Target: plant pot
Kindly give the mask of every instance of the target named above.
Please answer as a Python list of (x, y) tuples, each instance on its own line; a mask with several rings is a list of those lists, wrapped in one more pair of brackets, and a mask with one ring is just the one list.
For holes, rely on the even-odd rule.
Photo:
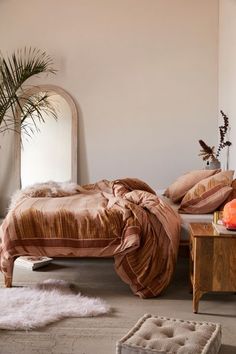
[(218, 159), (214, 159), (216, 160), (210, 161), (209, 165), (207, 165), (207, 168), (210, 169), (214, 170), (215, 169), (220, 169), (221, 167), (221, 163)]

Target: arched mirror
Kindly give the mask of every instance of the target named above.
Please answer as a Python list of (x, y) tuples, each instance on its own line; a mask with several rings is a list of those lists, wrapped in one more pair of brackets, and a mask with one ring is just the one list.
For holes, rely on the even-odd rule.
[[(47, 94), (48, 102), (54, 111), (47, 110), (41, 114), (40, 119), (37, 119), (37, 111), (35, 119), (30, 118), (31, 127), (27, 130), (30, 134), (25, 133), (21, 123), (21, 136), (16, 132), (16, 158), (18, 178), (18, 186), (23, 188), (31, 184), (50, 181), (63, 182), (68, 181), (77, 182), (78, 154), (78, 145), (77, 141), (78, 133), (78, 116), (75, 102), (69, 94), (61, 88), (53, 85), (40, 85), (32, 88), (25, 92), (22, 101), (29, 97), (40, 97)], [(20, 122), (22, 112), (18, 112), (18, 122)]]

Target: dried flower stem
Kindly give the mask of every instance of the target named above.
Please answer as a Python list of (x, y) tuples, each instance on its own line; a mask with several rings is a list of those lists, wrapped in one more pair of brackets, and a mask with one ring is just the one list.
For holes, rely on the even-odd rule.
[(218, 160), (221, 150), (227, 146), (231, 146), (233, 144), (228, 140), (226, 140), (225, 141), (229, 126), (229, 119), (225, 113), (221, 110), (220, 112), (223, 118), (224, 122), (224, 124), (220, 126), (219, 127), (220, 140), (219, 145), (216, 152), (214, 151), (215, 147), (211, 147), (206, 144), (203, 140), (199, 140), (199, 143), (202, 148), (200, 152), (199, 156), (202, 156), (203, 160), (206, 161), (210, 159), (213, 161)]
[(225, 113), (221, 110), (220, 112), (222, 116), (224, 121), (224, 125), (220, 126), (219, 125), (220, 137), (220, 141), (216, 154), (216, 158), (218, 158), (222, 149), (227, 146), (233, 145), (232, 144), (231, 142), (227, 140), (225, 141), (226, 136), (229, 126), (229, 119)]

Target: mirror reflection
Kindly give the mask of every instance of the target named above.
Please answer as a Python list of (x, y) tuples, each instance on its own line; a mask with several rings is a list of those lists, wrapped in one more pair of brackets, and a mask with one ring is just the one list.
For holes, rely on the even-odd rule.
[(43, 85), (29, 91), (30, 98), (34, 95), (38, 95), (47, 93), (51, 106), (54, 107), (54, 112), (44, 112), (41, 119), (37, 119), (37, 112), (35, 118), (36, 128), (32, 126), (33, 133), (29, 135), (22, 132), (21, 137), (22, 143), (18, 138), (16, 153), (16, 157), (18, 154), (19, 168), (18, 166), (20, 187), (23, 188), (32, 184), (51, 181), (62, 182), (68, 181), (77, 182), (77, 161), (78, 151), (77, 153), (78, 121), (77, 112), (75, 103), (69, 94), (59, 87), (51, 85)]
[(65, 99), (56, 93), (53, 93), (49, 98), (50, 102), (55, 109), (57, 117), (57, 119), (45, 113), (44, 123), (38, 123), (38, 130), (30, 137), (24, 134), (22, 136), (21, 159), (21, 184), (23, 188), (29, 185), (40, 182), (45, 182), (51, 180), (61, 182), (71, 180), (71, 138), (72, 122), (71, 111), (69, 106)]

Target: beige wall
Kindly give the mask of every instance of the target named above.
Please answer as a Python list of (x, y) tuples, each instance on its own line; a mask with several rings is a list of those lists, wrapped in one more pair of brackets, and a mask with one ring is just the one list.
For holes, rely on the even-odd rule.
[[(220, 6), (219, 37), (220, 38), (219, 45), (219, 107), (229, 116), (231, 129), (230, 134), (230, 140), (233, 144), (230, 148), (229, 168), (236, 170), (236, 0), (220, 0)], [(223, 155), (223, 163), (225, 161), (224, 154)]]
[(113, 179), (118, 177), (133, 176), (145, 179), (153, 188), (164, 188), (177, 176), (187, 170), (204, 166), (198, 155), (199, 150), (198, 139), (201, 138), (212, 144), (216, 143), (217, 111), (218, 30), (218, 0), (44, 0), (40, 1), (24, 0), (1, 0), (0, 5), (0, 37), (1, 49), (4, 53), (25, 45), (42, 48), (55, 58), (55, 63), (58, 70), (56, 77), (43, 79), (41, 83), (53, 83), (63, 87), (75, 98), (78, 104), (80, 116), (80, 183), (91, 182), (104, 178)]

